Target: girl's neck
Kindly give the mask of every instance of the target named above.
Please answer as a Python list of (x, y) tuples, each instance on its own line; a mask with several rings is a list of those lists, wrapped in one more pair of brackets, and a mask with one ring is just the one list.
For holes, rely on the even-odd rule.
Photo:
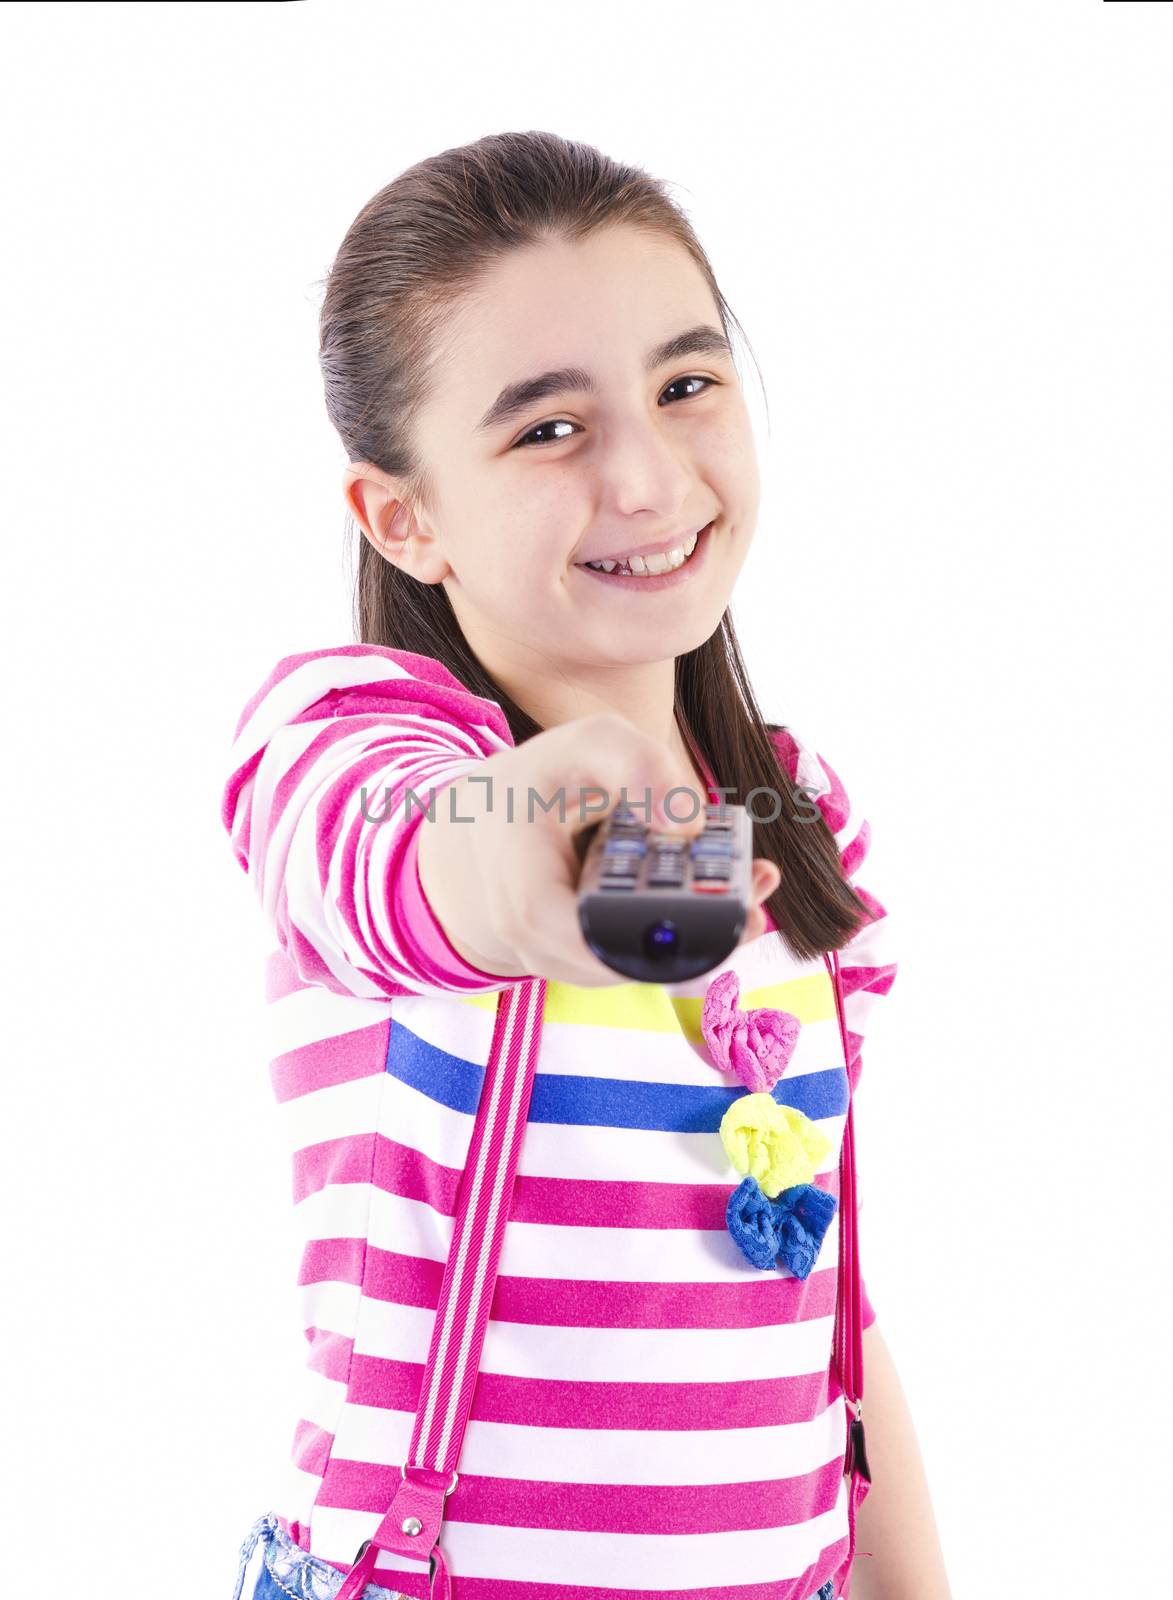
[(561, 666), (542, 660), (525, 661), (498, 660), (477, 650), (483, 664), (519, 707), (545, 729), (600, 712), (613, 712), (623, 716), (648, 736), (665, 745), (684, 763), (686, 771), (699, 777), (675, 717), (675, 660), (603, 667)]

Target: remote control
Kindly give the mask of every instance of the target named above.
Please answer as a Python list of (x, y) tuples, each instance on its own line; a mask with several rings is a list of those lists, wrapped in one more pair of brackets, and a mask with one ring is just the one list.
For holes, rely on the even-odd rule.
[(694, 839), (648, 827), (630, 807), (621, 806), (593, 826), (593, 836), (585, 846), (578, 888), (579, 923), (592, 953), (616, 972), (640, 982), (669, 983), (683, 981), (711, 970), (736, 947), (750, 910), (752, 885), (753, 825), (745, 806), (707, 804), (704, 832)]

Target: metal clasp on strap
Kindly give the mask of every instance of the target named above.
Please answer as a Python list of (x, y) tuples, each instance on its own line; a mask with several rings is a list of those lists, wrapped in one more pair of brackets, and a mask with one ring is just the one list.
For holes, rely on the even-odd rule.
[[(354, 1566), (360, 1561), (372, 1542), (369, 1537), (361, 1543), (351, 1565)], [(445, 1499), (451, 1494), (459, 1482), (459, 1473), (453, 1468), (452, 1475), (452, 1480), (448, 1487), (443, 1491)], [(401, 1480), (406, 1481), (406, 1473), (407, 1463), (402, 1463), (401, 1468)]]
[(858, 1397), (854, 1403), (855, 1415), (849, 1426), (850, 1443), (848, 1459), (852, 1468), (871, 1483), (871, 1473), (866, 1453), (864, 1426), (862, 1420), (862, 1402)]

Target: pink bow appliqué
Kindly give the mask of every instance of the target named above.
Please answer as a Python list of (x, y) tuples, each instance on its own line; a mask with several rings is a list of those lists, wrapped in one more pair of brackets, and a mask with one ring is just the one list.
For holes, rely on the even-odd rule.
[(738, 1007), (739, 979), (735, 971), (727, 970), (708, 986), (703, 1006), (701, 1024), (702, 1032), (714, 1063), (720, 1069), (731, 1071), (753, 1092), (769, 1092), (784, 1072), (792, 1056), (802, 1025), (800, 1019), (787, 1011), (765, 1008), (743, 1010)]

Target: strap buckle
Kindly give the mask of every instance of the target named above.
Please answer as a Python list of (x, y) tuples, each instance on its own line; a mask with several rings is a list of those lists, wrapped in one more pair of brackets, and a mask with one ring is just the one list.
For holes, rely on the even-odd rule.
[[(360, 1545), (351, 1565), (356, 1565), (362, 1558), (372, 1543), (372, 1538), (367, 1538)], [(453, 1468), (452, 1473), (452, 1480), (448, 1487), (443, 1490), (445, 1498), (452, 1493), (459, 1481), (459, 1473)], [(406, 1481), (407, 1462), (400, 1465), (401, 1480)]]

